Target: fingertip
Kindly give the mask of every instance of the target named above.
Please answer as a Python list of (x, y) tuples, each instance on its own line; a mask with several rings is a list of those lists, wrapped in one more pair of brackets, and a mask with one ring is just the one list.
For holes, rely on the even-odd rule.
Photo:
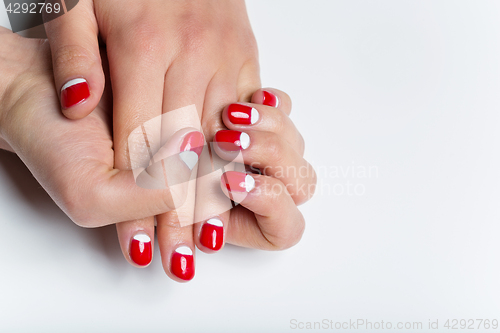
[(70, 11), (57, 19), (45, 23), (45, 27), (50, 46), (52, 59), (55, 85), (60, 95), (61, 106), (64, 116), (70, 119), (80, 119), (91, 113), (97, 106), (104, 92), (105, 79), (100, 52), (98, 38), (98, 27), (92, 1), (80, 1), (80, 4)]
[(151, 263), (153, 258), (154, 228), (154, 217), (149, 217), (147, 218), (131, 221), (123, 222), (116, 224), (118, 238), (123, 255), (128, 262), (135, 267), (142, 268), (148, 267)]
[(152, 245), (152, 239), (146, 232), (140, 231), (133, 236), (130, 241), (129, 250), (129, 255), (130, 259), (135, 266), (142, 268), (149, 266), (152, 261), (153, 252)]
[(170, 259), (169, 272), (166, 273), (174, 280), (178, 282), (185, 283), (190, 281), (194, 278), (195, 274), (195, 268), (194, 253), (191, 247), (184, 245), (180, 245), (173, 251)]
[(242, 203), (247, 197), (249, 193), (255, 189), (257, 184), (256, 179), (257, 175), (251, 175), (247, 173), (235, 171), (228, 171), (221, 175), (220, 184), (221, 188), (223, 192), (227, 197), (233, 201), (238, 203)]
[(278, 108), (284, 112), (289, 115), (291, 111), (292, 105), (290, 96), (286, 93), (278, 89), (272, 88), (263, 88), (254, 92), (251, 99), (252, 103), (264, 105), (273, 107)]
[(219, 251), (223, 248), (224, 244), (224, 225), (221, 218), (217, 217), (212, 217), (203, 223), (199, 231), (199, 244), (198, 248), (203, 252), (208, 254), (215, 253)]
[(70, 79), (62, 80), (65, 82), (61, 85), (60, 92), (60, 98), (62, 113), (69, 119), (80, 119), (89, 115), (96, 108), (100, 101), (104, 90), (104, 75), (102, 71), (102, 66), (97, 69), (98, 74), (90, 74), (86, 77), (92, 77), (92, 79), (87, 79), (83, 77), (75, 77)]

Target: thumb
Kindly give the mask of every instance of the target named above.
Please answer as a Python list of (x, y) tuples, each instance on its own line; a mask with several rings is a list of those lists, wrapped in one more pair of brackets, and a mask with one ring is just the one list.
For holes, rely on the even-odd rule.
[(102, 95), (105, 81), (99, 52), (98, 33), (98, 28), (92, 0), (80, 0), (76, 6), (64, 15), (45, 23), (45, 27), (50, 44), (53, 64), (54, 75), (56, 87), (60, 93), (61, 104), (63, 113), (69, 119), (79, 119), (85, 117), (95, 109)]

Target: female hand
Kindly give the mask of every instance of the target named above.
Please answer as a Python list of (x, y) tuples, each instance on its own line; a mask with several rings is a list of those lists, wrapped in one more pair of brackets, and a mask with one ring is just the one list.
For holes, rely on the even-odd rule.
[[(140, 219), (170, 211), (176, 207), (173, 202), (171, 189), (145, 189), (136, 185), (131, 171), (122, 171), (114, 168), (114, 154), (111, 130), (111, 103), (106, 92), (94, 111), (87, 117), (78, 121), (69, 120), (61, 115), (57, 94), (53, 82), (49, 45), (46, 41), (22, 38), (8, 30), (0, 27), (0, 73), (0, 140), (4, 147), (14, 152), (22, 159), (34, 176), (61, 209), (77, 224), (84, 227), (96, 227), (134, 219)], [(192, 170), (180, 159), (170, 159), (168, 172), (189, 179)], [(174, 151), (178, 149), (186, 133), (168, 142), (168, 147)], [(122, 249), (126, 258), (131, 261), (129, 246), (133, 243), (132, 235)], [(143, 231), (154, 236), (154, 226)], [(154, 237), (150, 237), (150, 241), (151, 248)]]
[[(223, 110), (221, 119), (223, 123), (203, 121), (205, 133), (216, 133), (214, 149), (218, 156), (228, 161), (232, 161), (237, 158), (259, 174), (230, 171), (223, 174), (219, 181), (225, 196), (241, 204), (229, 211), (214, 216), (201, 223), (195, 224), (195, 235), (197, 235), (197, 246), (203, 251), (209, 253), (220, 250), (225, 242), (241, 246), (271, 250), (280, 250), (295, 245), (300, 239), (305, 226), (304, 219), (297, 207), (311, 198), (314, 192), (316, 183), (316, 175), (310, 164), (303, 158), (304, 150), (304, 140), (289, 117), (291, 110), (291, 100), (287, 94), (276, 89), (258, 89), (251, 97), (251, 103), (243, 103), (231, 104)], [(197, 200), (197, 206), (214, 204), (207, 200)], [(204, 119), (212, 119), (204, 115)]]
[[(243, 0), (206, 1), (148, 0), (80, 0), (77, 6), (67, 13), (45, 25), (51, 47), (56, 89), (61, 92), (61, 102), (65, 116), (72, 119), (79, 119), (89, 114), (99, 102), (104, 85), (104, 77), (99, 54), (98, 34), (106, 45), (110, 69), (110, 79), (113, 89), (113, 128), (115, 159), (114, 167), (121, 170), (131, 170), (127, 138), (132, 131), (147, 121), (169, 111), (193, 104), (208, 122), (217, 122), (216, 117), (209, 119), (204, 115), (219, 115), (224, 105), (241, 100), (247, 100), (260, 86), (257, 49)], [(195, 269), (181, 272), (173, 268), (179, 265), (184, 253), (193, 253), (194, 247), (192, 214), (179, 211), (157, 216), (158, 233), (165, 242), (160, 243), (164, 267), (168, 275), (178, 281), (192, 279)], [(154, 216), (122, 223), (117, 226), (122, 248), (128, 247), (128, 240), (133, 234), (154, 229)], [(195, 208), (182, 207), (185, 212)], [(179, 224), (188, 226), (179, 229)]]

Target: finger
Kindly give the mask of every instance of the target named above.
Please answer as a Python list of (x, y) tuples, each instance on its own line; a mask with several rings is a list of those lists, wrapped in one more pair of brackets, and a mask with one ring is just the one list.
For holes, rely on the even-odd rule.
[(238, 78), (238, 69), (227, 66), (224, 71), (218, 72), (211, 80), (206, 92), (202, 117), (202, 125), (210, 149), (201, 157), (198, 172), (196, 195), (195, 220), (194, 231), (196, 246), (205, 253), (213, 253), (221, 250), (224, 245), (227, 222), (230, 217), (230, 211), (233, 207), (232, 203), (220, 190), (220, 177), (226, 168), (232, 168), (232, 166), (213, 153), (212, 144), (215, 133), (219, 130), (226, 128), (222, 121), (221, 113), (225, 106), (238, 100), (237, 84)]
[[(198, 64), (192, 63), (189, 56), (171, 64), (165, 76), (162, 113), (163, 111), (162, 132), (180, 129), (188, 126), (201, 130), (201, 115), (206, 88), (210, 78), (211, 73), (199, 68)], [(189, 182), (186, 201), (182, 206), (182, 212), (172, 211), (157, 219), (164, 221), (169, 225), (177, 225), (186, 226), (194, 224), (194, 206), (196, 191), (195, 182)], [(197, 168), (193, 170), (193, 177), (196, 178), (197, 172)], [(193, 237), (191, 233), (189, 237), (191, 241)], [(201, 156), (201, 149), (199, 152)]]
[[(193, 169), (194, 179), (187, 184), (188, 188), (186, 199), (183, 205), (172, 211), (157, 216), (157, 226), (158, 242), (162, 258), (162, 263), (166, 274), (174, 280), (180, 282), (186, 282), (193, 279), (195, 272), (193, 228), (196, 193), (196, 180), (197, 168)], [(163, 97), (163, 114), (169, 119), (166, 123), (176, 123), (178, 127), (189, 126), (201, 129), (201, 116), (206, 88), (210, 79), (211, 73), (199, 68), (199, 64), (193, 63), (190, 57), (185, 57), (172, 64), (169, 68), (165, 77), (165, 85)], [(185, 111), (179, 113), (180, 107), (183, 111), (187, 106), (195, 104), (195, 112), (189, 113)]]
[[(191, 173), (196, 164), (198, 157), (196, 151), (202, 147), (204, 142), (202, 133), (187, 128), (175, 133), (170, 140), (176, 142), (183, 140), (180, 148), (181, 154), (175, 145), (168, 145), (160, 149), (153, 157), (153, 161), (149, 167), (138, 176), (136, 183), (147, 184), (146, 188), (158, 188), (176, 186), (184, 186), (180, 183), (188, 180), (187, 173)], [(141, 267), (145, 267), (151, 262), (153, 253), (154, 225), (154, 217), (150, 217), (139, 220), (117, 224), (118, 236), (123, 253), (126, 259), (132, 264)], [(173, 173), (173, 177), (168, 177), (167, 173)], [(151, 182), (155, 179), (161, 179), (162, 181)], [(187, 168), (180, 165), (183, 162)], [(140, 175), (143, 178), (139, 181)]]
[(252, 95), (257, 89), (261, 88), (260, 71), (260, 67), (258, 61), (258, 54), (257, 47), (249, 46), (244, 50), (246, 55), (247, 59), (241, 68), (239, 68), (238, 75), (237, 88), (238, 100), (236, 101), (243, 102), (250, 102)]
[(154, 245), (154, 217), (148, 217), (146, 218), (126, 223), (119, 223), (116, 225), (120, 246), (123, 254), (127, 261), (133, 265), (139, 267), (147, 267), (152, 261)]
[(194, 202), (189, 201), (185, 204), (174, 211), (164, 214), (157, 215), (157, 230), (158, 242), (163, 264), (164, 270), (169, 277), (178, 282), (187, 282), (194, 278), (195, 270), (194, 251), (193, 228), (193, 224), (183, 226), (176, 221), (188, 221), (192, 220), (193, 208)]
[(227, 234), (228, 242), (242, 246), (253, 247), (270, 250), (278, 250), (288, 248), (296, 244), (302, 236), (305, 226), (304, 218), (296, 206), (283, 183), (275, 178), (259, 175), (235, 172), (227, 172), (221, 178), (221, 188), (226, 195), (233, 200), (241, 204), (232, 211)]
[(258, 169), (265, 175), (274, 177), (282, 181), (291, 195), (297, 205), (304, 203), (311, 198), (313, 193), (312, 189), (316, 183), (316, 175), (311, 165), (281, 137), (278, 134), (271, 132), (247, 131), (243, 132), (231, 130), (224, 130), (216, 132), (214, 150), (223, 160), (234, 160), (236, 154), (241, 153), (241, 162), (249, 166), (253, 169)]
[(272, 107), (256, 104), (242, 103), (231, 104), (226, 107), (223, 112), (223, 121), (227, 128), (231, 130), (244, 131), (248, 130), (272, 132), (277, 134), (285, 140), (297, 151), (299, 155), (303, 156), (304, 152), (304, 142), (303, 138), (289, 117), (279, 109)]
[(221, 250), (224, 244), (225, 223), (229, 218), (229, 212), (233, 207), (232, 202), (225, 196), (221, 193), (219, 184), (221, 176), (225, 169), (233, 170), (233, 163), (229, 163), (221, 159), (214, 153), (210, 156), (207, 148), (206, 153), (202, 155), (200, 162), (202, 163), (198, 168), (198, 176), (196, 182), (196, 197), (194, 234), (197, 247), (204, 252), (209, 253)]
[(251, 102), (256, 104), (260, 104), (273, 107), (278, 108), (286, 114), (290, 116), (292, 104), (290, 96), (284, 92), (280, 90), (272, 88), (264, 88), (256, 91), (252, 96)]
[[(149, 153), (145, 158), (154, 156), (163, 144), (161, 137), (161, 113), (165, 67), (160, 63), (153, 64), (150, 57), (140, 53), (138, 49), (128, 50), (126, 45), (118, 44), (117, 39), (109, 39), (108, 46), (108, 55), (110, 66), (110, 73), (113, 90), (113, 127), (115, 158), (115, 169), (128, 170), (132, 169), (130, 153), (135, 151), (141, 146), (142, 140), (128, 140), (131, 133), (142, 126), (145, 133)], [(128, 218), (120, 221), (127, 221), (117, 225), (117, 230), (124, 255), (129, 262), (134, 262), (134, 257), (130, 256), (133, 244), (141, 246), (132, 238), (136, 235), (147, 235), (153, 241), (154, 215), (175, 209), (177, 204), (175, 198), (170, 188), (166, 186), (168, 175), (158, 177), (157, 171), (165, 168), (164, 162), (158, 160), (138, 175), (136, 180), (145, 190), (144, 196), (136, 199), (142, 201), (145, 197), (154, 195), (155, 207), (148, 209), (138, 202), (128, 202), (133, 207), (137, 207), (137, 211), (126, 214)], [(147, 255), (136, 255), (142, 263), (147, 263)], [(168, 171), (170, 175), (175, 172), (174, 166), (169, 166)], [(186, 172), (186, 168), (177, 163), (178, 170)], [(129, 200), (116, 193), (118, 200)], [(137, 185), (129, 184), (139, 192), (143, 192), (142, 188), (137, 190)], [(116, 207), (125, 204), (117, 202)], [(163, 186), (168, 189), (162, 190)], [(150, 245), (153, 250), (151, 240)]]
[(54, 76), (56, 87), (60, 93), (61, 104), (64, 115), (71, 119), (77, 119), (85, 117), (95, 109), (103, 93), (105, 81), (99, 53), (98, 34), (98, 28), (94, 13), (93, 0), (81, 0), (77, 6), (67, 13), (45, 24), (45, 27), (50, 44), (53, 63)]

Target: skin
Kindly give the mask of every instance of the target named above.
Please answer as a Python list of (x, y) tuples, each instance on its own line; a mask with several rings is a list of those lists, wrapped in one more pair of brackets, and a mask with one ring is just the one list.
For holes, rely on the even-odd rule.
[(59, 206), (76, 224), (86, 227), (97, 227), (151, 214), (158, 214), (172, 209), (172, 203), (168, 199), (168, 190), (146, 190), (136, 186), (131, 171), (119, 171), (113, 166), (114, 155), (110, 124), (110, 100), (106, 93), (92, 114), (76, 123), (64, 117), (60, 114), (56, 91), (53, 84), (48, 41), (22, 38), (6, 29), (0, 27), (0, 40), (3, 46), (0, 52), (0, 67), (3, 74), (0, 83), (0, 137), (4, 148), (17, 154), (28, 167), (35, 177)]
[[(207, 142), (211, 141), (216, 129), (222, 126), (220, 112), (225, 105), (238, 101), (249, 101), (253, 92), (260, 88), (260, 82), (257, 47), (246, 12), (244, 1), (238, 0), (204, 1), (152, 0), (80, 0), (77, 6), (66, 14), (46, 24), (46, 29), (51, 47), (55, 84), (58, 92), (67, 81), (76, 78), (85, 78), (90, 86), (91, 96), (84, 102), (68, 109), (63, 109), (63, 114), (70, 119), (80, 119), (90, 114), (100, 100), (105, 83), (99, 52), (98, 34), (106, 45), (110, 71), (110, 81), (113, 87), (113, 116), (114, 166), (121, 170), (130, 170), (127, 138), (133, 130), (148, 120), (175, 109), (193, 104), (210, 125), (205, 126), (204, 131)], [(160, 251), (165, 259), (178, 246), (185, 245), (194, 250), (193, 227), (189, 212), (195, 208), (186, 204), (181, 211), (157, 215), (158, 233), (165, 241), (160, 243)], [(153, 239), (154, 215), (140, 219), (132, 220), (116, 225), (122, 249), (127, 248), (131, 237), (136, 233), (145, 232)], [(166, 269), (167, 274), (174, 279), (178, 279)], [(178, 222), (188, 226), (179, 229)], [(169, 266), (168, 258), (164, 263), (165, 268)]]
[[(56, 73), (56, 87), (52, 78), (55, 69), (50, 65), (48, 42), (23, 39), (2, 28), (0, 35), (2, 45), (7, 45), (0, 50), (2, 77), (0, 84), (0, 147), (15, 152), (25, 163), (54, 200), (76, 224), (86, 227), (95, 227), (118, 222), (118, 234), (125, 258), (130, 261), (128, 250), (129, 239), (138, 229), (154, 235), (153, 215), (158, 217), (157, 234), (166, 274), (177, 280), (169, 271), (169, 262), (173, 249), (180, 244), (197, 245), (203, 252), (211, 252), (199, 243), (200, 224), (182, 228), (169, 224), (168, 212), (175, 208), (169, 200), (168, 190), (145, 190), (136, 186), (128, 166), (126, 139), (131, 130), (144, 121), (169, 110), (195, 102), (202, 115), (202, 125), (207, 141), (211, 141), (216, 131), (226, 128), (245, 131), (250, 135), (252, 144), (243, 153), (245, 163), (261, 169), (265, 175), (255, 176), (257, 187), (235, 208), (218, 216), (224, 223), (226, 241), (235, 245), (271, 250), (283, 249), (294, 245), (301, 237), (305, 221), (296, 206), (310, 198), (312, 191), (301, 193), (287, 192), (285, 188), (293, 189), (294, 184), (316, 184), (314, 171), (302, 179), (280, 175), (276, 172), (280, 167), (309, 165), (303, 159), (304, 142), (288, 117), (291, 110), (291, 101), (286, 93), (273, 89), (265, 89), (277, 95), (280, 102), (279, 109), (261, 105), (256, 50), (251, 42), (244, 49), (251, 56), (234, 67), (223, 61), (217, 64), (217, 71), (206, 76), (199, 75), (198, 63), (207, 64), (205, 48), (202, 52), (192, 45), (177, 54), (184, 55), (168, 62), (169, 75), (162, 75), (161, 87), (173, 87), (162, 92), (153, 88), (119, 94), (120, 81), (140, 82), (148, 66), (130, 66), (122, 73), (119, 66), (111, 65), (108, 73), (105, 59), (113, 59), (112, 55), (98, 54), (104, 63), (103, 78), (109, 77), (113, 84), (113, 97), (107, 90), (91, 112), (69, 115), (67, 110), (62, 110), (67, 117), (82, 118), (77, 123), (62, 117), (58, 103), (59, 84)], [(246, 126), (230, 124), (224, 106), (235, 101), (248, 102), (260, 112), (261, 118), (257, 124)], [(230, 51), (229, 43), (212, 40), (204, 46), (216, 45), (226, 53)], [(160, 92), (160, 99), (153, 97), (142, 104), (137, 101)], [(203, 81), (201, 88), (190, 85), (189, 76), (193, 81)], [(107, 40), (107, 51), (112, 54), (113, 43)], [(80, 106), (93, 107), (90, 100)], [(78, 57), (68, 57), (70, 62)]]

